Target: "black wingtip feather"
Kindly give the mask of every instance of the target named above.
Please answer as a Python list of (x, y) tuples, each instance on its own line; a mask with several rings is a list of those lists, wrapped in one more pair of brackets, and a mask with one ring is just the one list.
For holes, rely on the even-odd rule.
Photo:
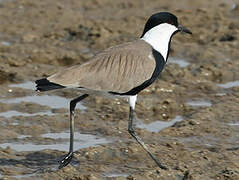
[(65, 88), (66, 87), (55, 83), (53, 83), (51, 82), (45, 78), (41, 79), (35, 81), (36, 85), (36, 91), (47, 91), (57, 89)]

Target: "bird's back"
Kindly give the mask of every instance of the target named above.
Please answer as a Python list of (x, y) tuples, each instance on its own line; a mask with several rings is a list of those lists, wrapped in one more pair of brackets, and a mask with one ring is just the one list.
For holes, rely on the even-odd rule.
[(95, 56), (90, 60), (88, 62), (81, 65), (76, 65), (61, 71), (47, 78), (50, 82), (58, 84), (63, 86), (70, 87), (79, 87), (93, 90), (98, 91), (110, 92), (125, 93), (138, 86), (150, 79), (155, 69), (156, 63), (153, 57), (152, 48), (149, 44), (142, 40), (135, 40), (137, 41), (122, 44), (117, 46), (112, 47), (105, 50)]

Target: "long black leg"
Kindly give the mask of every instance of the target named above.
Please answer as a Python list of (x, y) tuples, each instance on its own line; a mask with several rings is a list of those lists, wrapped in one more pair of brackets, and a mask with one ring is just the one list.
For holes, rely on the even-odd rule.
[(58, 163), (60, 163), (59, 168), (60, 169), (68, 165), (71, 161), (73, 157), (73, 152), (74, 130), (74, 115), (75, 115), (74, 111), (77, 103), (89, 96), (88, 94), (85, 94), (81, 96), (72, 100), (70, 103), (70, 142), (69, 151), (67, 155)]
[(136, 101), (136, 96), (134, 97), (129, 99), (130, 103), (129, 121), (128, 124), (128, 131), (131, 135), (143, 148), (150, 156), (161, 169), (163, 169), (167, 170), (168, 168), (161, 163), (155, 156), (156, 155), (152, 154), (144, 143), (135, 133), (133, 126), (134, 113), (134, 109)]

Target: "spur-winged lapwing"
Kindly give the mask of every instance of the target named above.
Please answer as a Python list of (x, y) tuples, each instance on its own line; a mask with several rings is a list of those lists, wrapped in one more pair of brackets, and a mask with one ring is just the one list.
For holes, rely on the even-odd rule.
[(74, 99), (70, 103), (70, 143), (69, 152), (60, 162), (59, 169), (69, 164), (73, 156), (74, 124), (74, 110), (77, 103), (92, 94), (109, 95), (120, 97), (128, 98), (130, 107), (129, 114), (128, 131), (157, 164), (160, 168), (167, 169), (166, 166), (162, 165), (155, 155), (150, 152), (144, 143), (135, 133), (133, 126), (134, 111), (136, 102), (137, 94), (150, 85), (156, 80), (166, 64), (168, 57), (171, 39), (177, 32), (183, 32), (191, 34), (191, 31), (182, 26), (178, 25), (178, 21), (176, 16), (168, 12), (161, 12), (152, 15), (147, 21), (140, 39), (109, 48), (96, 55), (87, 62), (83, 64), (70, 67), (48, 77), (35, 81), (36, 85), (37, 91), (45, 91), (66, 88), (76, 88), (85, 93), (83, 95)]

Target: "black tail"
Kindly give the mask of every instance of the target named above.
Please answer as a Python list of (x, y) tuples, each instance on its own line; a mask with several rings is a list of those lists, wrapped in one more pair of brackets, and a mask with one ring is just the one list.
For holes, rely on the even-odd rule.
[(51, 82), (45, 78), (41, 79), (35, 81), (36, 85), (36, 91), (45, 91), (64, 88), (66, 87), (55, 83), (53, 83)]

